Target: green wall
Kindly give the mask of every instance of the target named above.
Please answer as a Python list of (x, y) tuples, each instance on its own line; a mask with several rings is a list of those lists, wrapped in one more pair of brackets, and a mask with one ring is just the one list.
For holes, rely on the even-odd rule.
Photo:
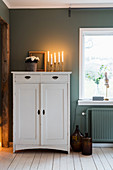
[(2, 0), (0, 0), (0, 18), (1, 16), (3, 20), (4, 19), (8, 24), (9, 22), (9, 10)]
[(60, 50), (64, 50), (65, 54), (65, 67), (64, 65), (66, 71), (72, 71), (71, 80), (71, 134), (73, 130), (73, 123), (75, 126), (75, 123), (80, 125), (80, 129), (84, 134), (85, 128), (85, 118), (81, 116), (82, 111), (84, 111), (88, 107), (81, 106), (77, 106), (77, 102), (79, 95), (79, 45), (78, 47), (79, 39), (79, 27), (113, 27), (113, 9), (72, 9), (71, 17), (68, 17), (68, 9), (35, 9), (33, 10), (10, 10), (11, 40), (11, 70), (25, 70), (25, 66), (24, 62), (25, 58), (28, 54), (28, 50), (53, 50), (57, 51)]

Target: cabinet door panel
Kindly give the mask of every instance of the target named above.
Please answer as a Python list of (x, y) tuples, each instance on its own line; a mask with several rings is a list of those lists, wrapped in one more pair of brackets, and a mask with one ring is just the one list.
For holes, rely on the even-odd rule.
[(67, 144), (67, 84), (48, 84), (44, 85), (44, 83), (41, 88), (42, 90), (42, 98), (41, 102), (43, 110), (45, 110), (45, 114), (43, 115), (42, 113), (42, 144), (45, 145), (53, 145), (57, 144), (58, 145), (63, 144)]
[(16, 144), (39, 144), (40, 140), (39, 139), (39, 115), (37, 115), (37, 112), (39, 108), (39, 85), (31, 84), (17, 84), (16, 87), (16, 116), (15, 114), (16, 122)]

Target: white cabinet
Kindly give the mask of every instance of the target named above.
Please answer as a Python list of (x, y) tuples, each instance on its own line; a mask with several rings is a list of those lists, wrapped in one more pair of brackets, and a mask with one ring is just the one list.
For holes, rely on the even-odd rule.
[(16, 96), (15, 101), (16, 107), (15, 120), (15, 124), (16, 132), (15, 130), (16, 140), (16, 144), (39, 144), (40, 126), (39, 127), (40, 120), (39, 122), (40, 117), (37, 114), (37, 112), (39, 108), (39, 84), (16, 84)]
[(46, 148), (62, 150), (70, 152), (70, 76), (71, 72), (55, 72), (57, 73), (51, 72), (13, 72), (13, 151), (17, 150), (37, 148)]
[(42, 105), (43, 111), (41, 112), (44, 112), (42, 118), (42, 140), (41, 140), (43, 145), (67, 145), (67, 84), (42, 84), (41, 88), (42, 88), (41, 94), (42, 98)]

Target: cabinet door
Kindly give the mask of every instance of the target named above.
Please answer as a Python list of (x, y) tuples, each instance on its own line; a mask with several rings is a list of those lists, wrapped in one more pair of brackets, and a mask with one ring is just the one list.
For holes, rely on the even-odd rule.
[(41, 135), (42, 133), (41, 140), (41, 144), (44, 145), (58, 145), (67, 144), (67, 84), (42, 84), (41, 87), (41, 105), (42, 109), (41, 124)]
[(16, 84), (16, 111), (14, 117), (15, 115), (15, 125), (16, 129), (14, 129), (15, 131), (15, 136), (16, 136), (15, 140), (16, 144), (39, 144), (40, 142), (40, 128), (39, 130), (40, 115), (38, 115), (39, 105), (39, 85), (33, 84)]

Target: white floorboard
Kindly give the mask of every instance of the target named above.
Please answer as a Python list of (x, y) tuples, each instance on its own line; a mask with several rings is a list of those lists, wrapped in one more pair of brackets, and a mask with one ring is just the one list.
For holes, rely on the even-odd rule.
[[(101, 148), (95, 148), (96, 152), (99, 157), (100, 161), (101, 161), (103, 166), (105, 170), (111, 170), (111, 168), (106, 158), (104, 153), (102, 152)], [(106, 147), (106, 149), (107, 149), (107, 148)]]
[(63, 153), (61, 154), (60, 163), (60, 170), (68, 170), (67, 167), (67, 154)]
[(60, 162), (61, 154), (59, 153), (54, 153), (53, 168), (53, 170), (60, 170)]
[[(92, 155), (95, 165), (97, 169), (104, 170), (104, 167), (99, 157), (98, 152), (96, 152), (96, 149), (97, 148), (93, 149), (93, 154)], [(99, 147), (98, 149), (100, 149)]]
[(47, 157), (45, 168), (45, 170), (52, 170), (53, 168), (53, 159), (54, 153), (52, 152), (53, 153), (49, 153), (46, 155)]
[(13, 161), (16, 155), (17, 154), (12, 154), (12, 150), (10, 149), (5, 149), (1, 151), (0, 152), (0, 170), (7, 170), (10, 165)]
[(106, 159), (108, 162), (112, 170), (113, 164), (113, 157), (111, 155), (113, 151), (113, 150), (112, 150), (109, 148), (101, 148), (102, 152), (103, 152), (105, 157), (106, 157)]
[(40, 152), (36, 152), (34, 158), (34, 159), (31, 166), (31, 170), (37, 170), (39, 165), (42, 153), (43, 152), (38, 151)]
[(12, 170), (16, 168), (17, 164), (18, 165), (23, 154), (24, 153), (17, 153), (19, 154), (14, 154), (16, 155), (13, 161), (10, 165), (8, 169), (8, 170)]
[(85, 156), (81, 154), (80, 157), (81, 162), (82, 166), (82, 169), (85, 170), (96, 170), (96, 167), (94, 162), (92, 156)]
[(45, 167), (46, 167), (47, 157), (47, 152), (44, 153), (44, 151), (41, 156), (40, 162), (39, 163), (38, 170), (46, 170)]
[(74, 170), (82, 170), (82, 166), (80, 158), (79, 154), (80, 156), (80, 153), (76, 152), (72, 152), (73, 159), (74, 165)]
[(35, 155), (35, 153), (28, 153), (26, 154), (27, 158), (26, 161), (24, 165), (23, 169), (28, 170), (30, 169)]
[(1, 148), (3, 149), (0, 149), (0, 170), (109, 170), (113, 169), (113, 148), (93, 148), (93, 150), (92, 155), (88, 156), (82, 155), (82, 153), (76, 152), (72, 152), (71, 150), (70, 154), (63, 152), (51, 150), (31, 150), (14, 153), (13, 152), (12, 148), (5, 149)]
[(73, 155), (72, 154), (68, 154), (67, 157), (67, 169), (70, 170), (74, 170), (74, 166)]

